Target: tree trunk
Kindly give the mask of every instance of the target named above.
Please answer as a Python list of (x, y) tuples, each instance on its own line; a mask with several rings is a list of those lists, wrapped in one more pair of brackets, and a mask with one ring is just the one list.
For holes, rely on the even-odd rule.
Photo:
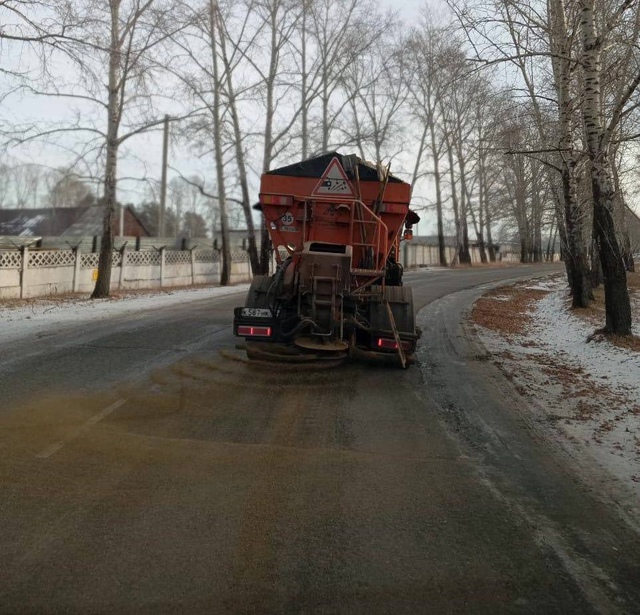
[(591, 293), (587, 256), (584, 250), (581, 215), (574, 186), (574, 171), (571, 165), (572, 161), (567, 160), (562, 173), (563, 194), (565, 206), (565, 224), (567, 239), (565, 259), (568, 266), (568, 273), (572, 296), (572, 307), (577, 308), (589, 307)]
[[(273, 125), (275, 112), (274, 91), (278, 68), (278, 45), (277, 41), (278, 27), (277, 11), (279, 6), (275, 4), (271, 7), (270, 26), (270, 49), (269, 70), (266, 85), (266, 108), (262, 173), (268, 172), (272, 163), (273, 155)], [(272, 247), (266, 221), (263, 214), (261, 222), (260, 271), (260, 275), (267, 275), (269, 271)]]
[(543, 258), (542, 237), (542, 212), (543, 206), (540, 194), (541, 189), (540, 182), (540, 170), (536, 163), (532, 160), (532, 177), (531, 186), (532, 194), (531, 198), (532, 240), (532, 261), (536, 263), (542, 262)]
[(449, 166), (449, 171), (451, 187), (451, 193), (456, 233), (456, 239), (455, 252), (452, 264), (460, 261), (460, 254), (462, 250), (462, 227), (459, 203), (455, 177), (455, 170), (453, 157), (453, 153), (448, 133), (445, 132), (445, 136), (447, 151)]
[(561, 151), (562, 185), (562, 196), (564, 219), (564, 233), (559, 218), (558, 223), (561, 234), (561, 246), (566, 267), (568, 279), (572, 294), (572, 304), (574, 308), (588, 307), (591, 294), (588, 276), (588, 261), (583, 236), (583, 217), (577, 198), (575, 186), (575, 153), (573, 147), (574, 140), (573, 129), (574, 97), (572, 91), (571, 45), (564, 4), (563, 0), (549, 0), (549, 12), (551, 31), (552, 66), (555, 84), (558, 95), (558, 117), (559, 133), (558, 146)]
[(307, 160), (309, 146), (308, 113), (309, 109), (308, 92), (307, 45), (307, 20), (309, 9), (309, 0), (303, 0), (302, 5), (301, 38), (301, 155), (303, 160)]
[(552, 262), (553, 260), (552, 256), (554, 252), (555, 244), (557, 233), (557, 227), (555, 223), (555, 219), (552, 219), (549, 234), (545, 256), (545, 262)]
[[(467, 187), (465, 183), (466, 201), (468, 204), (468, 210), (471, 217), (474, 229), (482, 263), (487, 263), (487, 257), (484, 240), (483, 233), (482, 206), (482, 192), (480, 186), (479, 195), (479, 207), (478, 205), (479, 214), (477, 218), (471, 203), (471, 196), (468, 192)], [(471, 255), (469, 250), (469, 256), (471, 262)]]
[(430, 124), (431, 150), (432, 151), (434, 180), (436, 196), (437, 228), (438, 237), (439, 259), (440, 266), (447, 267), (447, 262), (443, 223), (442, 191), (441, 186), (441, 177), (439, 165), (440, 153), (436, 143), (435, 124), (432, 117)]
[(610, 160), (608, 155), (609, 143), (608, 136), (605, 132), (602, 114), (602, 105), (600, 53), (602, 40), (596, 36), (593, 5), (594, 0), (582, 0), (580, 4), (580, 29), (583, 49), (582, 64), (584, 75), (584, 97), (582, 107), (588, 152), (591, 163), (591, 181), (594, 205), (594, 227), (596, 231), (604, 280), (606, 321), (605, 331), (613, 334), (630, 335), (632, 321), (625, 266), (617, 236), (614, 222), (615, 192)]
[(322, 153), (328, 152), (330, 131), (329, 122), (329, 102), (328, 79), (328, 71), (326, 70), (323, 78), (322, 95), (321, 99), (322, 107)]
[(460, 173), (460, 215), (460, 222), (462, 234), (462, 242), (460, 252), (460, 262), (471, 265), (471, 257), (469, 243), (469, 236), (467, 214), (467, 196), (468, 192), (466, 182), (466, 166), (464, 160), (464, 153), (462, 150), (462, 137), (458, 136), (456, 143), (456, 151)]
[[(479, 179), (478, 202), (478, 220), (479, 234), (477, 232), (480, 251), (481, 261), (483, 264), (488, 262), (486, 246), (484, 237), (485, 219), (485, 199), (487, 198), (486, 181), (486, 172), (484, 154), (482, 150), (482, 139), (479, 142), (479, 159), (478, 163), (479, 167), (478, 175)], [(483, 138), (481, 134), (481, 139)]]
[(242, 196), (242, 207), (248, 234), (248, 253), (252, 272), (255, 276), (260, 270), (260, 261), (257, 248), (256, 231), (252, 213), (246, 168), (245, 157), (243, 148), (241, 127), (237, 108), (236, 99), (232, 76), (232, 68), (226, 52), (225, 33), (222, 24), (222, 16), (216, 4), (218, 31), (226, 81), (230, 112), (234, 133), (234, 143), (238, 175)]
[(604, 279), (606, 322), (605, 331), (620, 335), (631, 335), (632, 320), (625, 265), (616, 236), (612, 211), (614, 191), (607, 172), (606, 159), (594, 169), (592, 180), (594, 199), (594, 216), (599, 245), (600, 260)]
[(487, 222), (486, 226), (487, 230), (487, 238), (489, 257), (490, 262), (496, 262), (496, 254), (495, 245), (492, 238), (491, 227), (491, 220), (490, 215), (487, 209)]
[(221, 99), (220, 95), (221, 85), (219, 78), (218, 59), (216, 44), (216, 31), (215, 16), (218, 10), (217, 3), (212, 0), (210, 8), (211, 50), (212, 58), (213, 80), (213, 136), (217, 186), (220, 217), (220, 225), (222, 249), (221, 254), (221, 270), (220, 283), (223, 287), (229, 284), (231, 271), (231, 255), (224, 171), (224, 164), (222, 148), (222, 128)]
[(120, 75), (120, 60), (121, 52), (119, 30), (119, 18), (120, 0), (113, 0), (109, 3), (111, 22), (111, 37), (109, 55), (108, 93), (107, 112), (107, 133), (106, 156), (104, 190), (105, 211), (103, 221), (103, 230), (98, 267), (98, 276), (91, 298), (104, 298), (110, 296), (110, 288), (113, 245), (114, 245), (113, 226), (117, 202), (117, 187), (118, 137), (118, 131), (121, 109), (119, 105), (119, 88), (122, 87)]

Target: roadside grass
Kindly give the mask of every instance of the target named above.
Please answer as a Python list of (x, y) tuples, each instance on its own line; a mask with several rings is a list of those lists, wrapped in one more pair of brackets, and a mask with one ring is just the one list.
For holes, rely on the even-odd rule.
[(475, 302), (472, 312), (472, 321), (479, 325), (505, 335), (520, 335), (524, 333), (532, 322), (532, 312), (536, 302), (551, 291), (530, 288), (531, 283), (519, 283), (511, 286), (503, 287), (488, 292)]
[[(573, 310), (564, 275), (549, 277), (549, 283), (518, 283), (490, 291), (477, 300), (471, 312), (470, 318), (491, 359), (522, 397), (529, 400), (533, 416), (552, 430), (546, 436), (569, 450), (589, 483), (595, 479), (591, 473), (594, 464), (605, 471), (602, 480), (613, 489), (630, 489), (629, 510), (640, 511), (640, 336), (625, 337), (606, 335), (598, 332), (605, 322), (603, 289), (596, 290), (594, 303), (587, 309)], [(640, 272), (628, 275), (635, 333), (640, 330)]]
[[(552, 291), (533, 287), (531, 282), (521, 282), (512, 285), (495, 289), (484, 294), (474, 305), (470, 319), (478, 325), (504, 335), (524, 335), (532, 323), (536, 303)], [(624, 336), (605, 334), (601, 331), (605, 324), (605, 303), (604, 290), (602, 286), (594, 290), (594, 300), (588, 308), (571, 309), (571, 296), (567, 293), (564, 303), (566, 310), (575, 317), (595, 328), (593, 334), (589, 336), (588, 341), (599, 343), (606, 341), (617, 347), (640, 353), (640, 335)], [(640, 271), (627, 273), (629, 293), (631, 301), (633, 323), (640, 323)], [(557, 279), (562, 276), (553, 276)]]

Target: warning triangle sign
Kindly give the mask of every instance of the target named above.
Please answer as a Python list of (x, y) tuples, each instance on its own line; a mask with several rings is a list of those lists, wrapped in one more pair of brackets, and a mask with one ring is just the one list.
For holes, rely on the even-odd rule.
[(338, 158), (334, 157), (329, 164), (323, 174), (319, 182), (311, 193), (312, 196), (330, 196), (332, 195), (350, 197), (355, 197), (355, 193), (353, 188)]

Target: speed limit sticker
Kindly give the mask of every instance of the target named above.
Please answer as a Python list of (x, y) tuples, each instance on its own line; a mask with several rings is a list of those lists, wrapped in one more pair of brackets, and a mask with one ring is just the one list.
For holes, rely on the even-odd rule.
[(282, 215), (281, 220), (282, 224), (285, 225), (291, 225), (294, 221), (294, 215), (289, 212), (287, 212)]

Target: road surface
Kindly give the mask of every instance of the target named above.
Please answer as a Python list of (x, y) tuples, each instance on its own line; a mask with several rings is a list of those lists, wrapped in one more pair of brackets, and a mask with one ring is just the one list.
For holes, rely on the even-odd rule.
[(242, 362), (230, 330), (232, 307), (243, 300), (242, 295), (196, 302), (104, 321), (94, 328), (70, 326), (46, 336), (9, 343), (0, 354), (0, 613), (214, 613), (414, 613), (640, 613), (640, 539), (610, 506), (575, 478), (568, 463), (534, 428), (522, 404), (461, 325), (461, 316), (485, 284), (518, 276), (550, 273), (547, 267), (408, 273), (423, 329), (418, 366), (403, 371), (352, 363), (339, 369), (265, 368)]

